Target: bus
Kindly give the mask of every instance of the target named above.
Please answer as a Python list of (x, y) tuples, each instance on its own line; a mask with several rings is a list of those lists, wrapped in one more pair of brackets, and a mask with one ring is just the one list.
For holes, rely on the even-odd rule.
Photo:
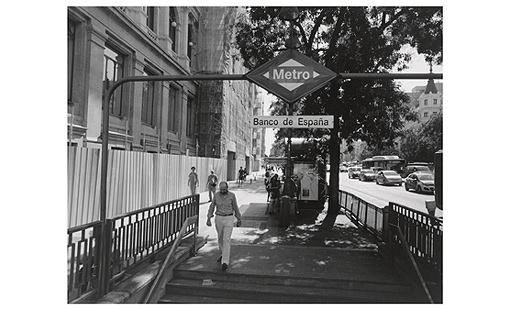
[(395, 155), (389, 156), (374, 156), (371, 158), (366, 159), (362, 161), (362, 169), (370, 169), (375, 171), (382, 170), (392, 170), (400, 174), (404, 173), (405, 160), (400, 158)]

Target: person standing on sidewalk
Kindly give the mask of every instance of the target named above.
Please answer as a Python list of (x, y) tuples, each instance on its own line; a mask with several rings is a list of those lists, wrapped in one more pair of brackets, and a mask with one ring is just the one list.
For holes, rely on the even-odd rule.
[(199, 182), (197, 173), (195, 171), (196, 168), (193, 166), (192, 168), (191, 166), (191, 171), (188, 178), (188, 186), (189, 186), (191, 191), (191, 195), (195, 195), (197, 186), (199, 186)]
[(213, 201), (212, 200), (213, 195), (216, 193), (216, 187), (218, 182), (218, 178), (216, 174), (215, 174), (213, 170), (211, 170), (211, 172), (207, 180), (206, 187), (208, 188), (209, 196), (209, 202)]
[(269, 204), (268, 213), (271, 215), (279, 211), (280, 193), (281, 184), (279, 179), (277, 178), (279, 177), (277, 173), (276, 173), (271, 177), (269, 185), (269, 190), (271, 194), (271, 199)]
[(228, 182), (222, 181), (219, 185), (219, 193), (215, 193), (214, 195), (208, 211), (206, 225), (211, 227), (211, 218), (216, 214), (215, 225), (218, 237), (218, 244), (220, 253), (220, 257), (217, 261), (221, 263), (223, 271), (227, 270), (230, 259), (231, 236), (233, 231), (234, 223), (234, 217), (237, 218), (237, 227), (241, 227), (241, 215), (237, 204), (237, 200), (235, 194), (228, 191)]

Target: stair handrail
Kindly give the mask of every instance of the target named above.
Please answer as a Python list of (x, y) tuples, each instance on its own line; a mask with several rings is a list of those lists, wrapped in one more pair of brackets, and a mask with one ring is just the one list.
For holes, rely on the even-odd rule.
[(427, 298), (430, 303), (434, 303), (427, 286), (422, 275), (418, 268), (417, 264), (409, 248), (409, 246), (402, 231), (399, 226), (390, 223), (389, 225), (396, 230), (397, 234), (397, 236), (399, 239), (404, 249), (405, 255), (412, 266), (412, 268), (417, 276), (424, 292), (427, 297)]
[[(177, 237), (172, 246), (159, 270), (157, 275), (153, 283), (146, 296), (142, 302), (143, 304), (147, 304), (149, 300), (154, 296), (155, 290), (160, 284), (162, 276), (164, 273), (171, 258), (175, 253), (179, 245), (184, 234), (186, 228), (193, 222), (197, 223), (198, 219), (198, 215), (193, 215), (195, 216), (188, 217), (183, 224), (179, 233)], [(197, 230), (198, 225), (195, 225), (194, 231), (193, 254), (195, 253), (196, 240)]]

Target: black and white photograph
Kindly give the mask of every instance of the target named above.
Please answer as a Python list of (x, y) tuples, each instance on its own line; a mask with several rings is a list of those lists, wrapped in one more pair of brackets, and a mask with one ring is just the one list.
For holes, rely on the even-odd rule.
[[(11, 158), (9, 205), (13, 208), (24, 198), (34, 211), (26, 222), (21, 218), (6, 228), (13, 236), (20, 232), (14, 246), (24, 248), (19, 264), (29, 268), (15, 276), (18, 289), (33, 281), (41, 304), (62, 306), (107, 304), (177, 306), (261, 305), (265, 307), (352, 306), (442, 306), (485, 305), (499, 308), (498, 298), (505, 296), (504, 284), (499, 283), (508, 272), (502, 247), (495, 244), (503, 232), (491, 231), (493, 226), (503, 227), (505, 201), (494, 178), (477, 175), (482, 167), (506, 157), (507, 152), (490, 148), (505, 143), (480, 136), (509, 132), (491, 94), (484, 98), (473, 92), (504, 92), (501, 78), (484, 71), (498, 60), (508, 67), (494, 36), (502, 26), (456, 24), (463, 8), (436, 3), (313, 3), (284, 1), (277, 6), (263, 6), (270, 3), (126, 2), (126, 6), (79, 3), (55, 5), (53, 12), (57, 20), (47, 32), (36, 19), (25, 36), (33, 37), (29, 50), (18, 54), (29, 62), (41, 62), (45, 69), (22, 73), (12, 101), (19, 110), (8, 128), (25, 130), (16, 140), (20, 152)], [(498, 9), (471, 10), (473, 19)], [(14, 65), (16, 49), (3, 58)], [(22, 192), (10, 191), (16, 183), (24, 184)], [(478, 82), (494, 78), (491, 88)], [(36, 106), (29, 109), (25, 99)], [(468, 55), (460, 61), (456, 54)]]

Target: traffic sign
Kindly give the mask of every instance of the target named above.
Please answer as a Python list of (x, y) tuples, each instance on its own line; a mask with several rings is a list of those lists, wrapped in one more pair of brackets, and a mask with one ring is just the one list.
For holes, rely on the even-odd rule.
[(284, 100), (288, 102), (294, 102), (322, 87), (337, 76), (337, 74), (306, 56), (292, 49), (284, 52), (270, 61), (248, 73), (246, 77), (251, 81)]

